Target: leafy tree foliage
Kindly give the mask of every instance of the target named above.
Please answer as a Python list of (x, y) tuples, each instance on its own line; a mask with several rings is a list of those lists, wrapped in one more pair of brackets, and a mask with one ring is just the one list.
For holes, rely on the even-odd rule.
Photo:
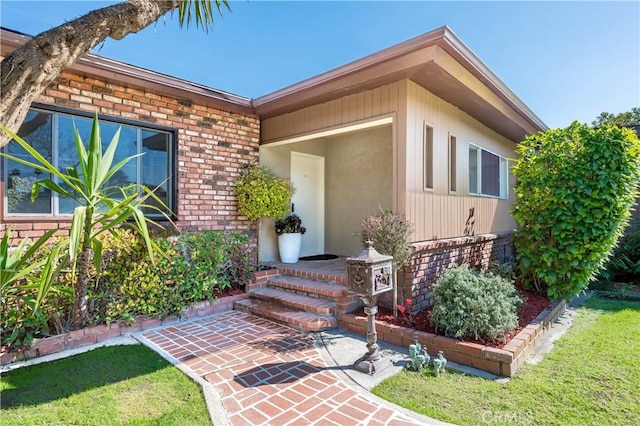
[(635, 107), (629, 111), (616, 114), (606, 112), (602, 112), (592, 124), (595, 127), (601, 127), (606, 124), (621, 127), (634, 128), (640, 125), (640, 107)]
[(575, 121), (568, 128), (552, 130), (530, 136), (515, 149), (518, 159), (513, 171), (517, 178), (516, 191), (518, 199), (514, 205), (513, 214), (521, 229), (516, 236), (517, 257), (521, 274), (526, 283), (534, 285), (537, 290), (546, 292), (550, 298), (570, 298), (586, 288), (589, 280), (602, 266), (624, 230), (637, 194), (637, 187), (640, 176), (640, 140), (631, 130), (606, 125), (595, 129)]

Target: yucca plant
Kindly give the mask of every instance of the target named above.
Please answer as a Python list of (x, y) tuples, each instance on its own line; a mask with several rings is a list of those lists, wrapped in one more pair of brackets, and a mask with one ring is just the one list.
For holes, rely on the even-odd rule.
[[(69, 239), (68, 251), (71, 268), (75, 298), (71, 324), (75, 329), (85, 325), (88, 317), (86, 296), (88, 283), (90, 278), (90, 267), (92, 258), (98, 270), (101, 262), (102, 245), (98, 237), (101, 233), (109, 232), (113, 233), (114, 228), (125, 223), (139, 233), (145, 243), (150, 257), (153, 262), (155, 248), (150, 238), (147, 224), (152, 221), (144, 215), (143, 208), (152, 208), (163, 214), (164, 204), (151, 190), (143, 186), (139, 188), (134, 184), (119, 188), (115, 188), (109, 185), (109, 180), (130, 161), (143, 154), (132, 155), (113, 165), (118, 144), (120, 128), (115, 134), (109, 145), (103, 153), (98, 119), (96, 114), (87, 148), (83, 142), (77, 129), (74, 129), (77, 164), (60, 171), (25, 141), (4, 127), (0, 126), (8, 134), (26, 151), (33, 157), (34, 161), (28, 161), (6, 154), (1, 154), (11, 160), (41, 171), (54, 177), (37, 181), (32, 188), (32, 202), (36, 199), (42, 186), (66, 198), (75, 200), (79, 205), (73, 210)], [(149, 197), (153, 198), (159, 207), (144, 204), (144, 200)], [(119, 193), (120, 197), (113, 196)]]
[(7, 303), (7, 299), (14, 295), (26, 292), (30, 294), (29, 290), (36, 290), (31, 297), (32, 303), (28, 303), (36, 312), (63, 265), (59, 260), (64, 243), (56, 243), (46, 257), (34, 258), (34, 254), (47, 243), (56, 230), (50, 230), (31, 244), (31, 240), (27, 238), (22, 239), (16, 248), (12, 248), (10, 242), (11, 229), (6, 229), (5, 233), (0, 242), (0, 298), (3, 303)]
[(0, 314), (3, 320), (1, 324), (2, 344), (13, 344), (17, 341), (22, 330), (20, 326), (4, 328), (7, 323), (7, 311), (22, 306), (29, 306), (28, 310), (22, 310), (21, 318), (25, 321), (38, 325), (37, 331), (47, 326), (46, 320), (40, 313), (40, 307), (43, 301), (55, 284), (57, 277), (66, 263), (62, 258), (65, 241), (55, 243), (46, 256), (39, 256), (38, 252), (49, 240), (56, 230), (50, 230), (33, 242), (28, 238), (22, 239), (16, 248), (11, 246), (10, 237), (11, 230), (6, 228), (4, 236), (0, 240)]

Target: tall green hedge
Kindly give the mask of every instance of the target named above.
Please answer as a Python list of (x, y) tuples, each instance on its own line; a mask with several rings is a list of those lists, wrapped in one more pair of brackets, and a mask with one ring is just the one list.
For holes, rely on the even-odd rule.
[(622, 234), (637, 195), (640, 161), (640, 141), (632, 131), (612, 126), (605, 126), (595, 129), (575, 121), (568, 128), (552, 130), (530, 136), (515, 149), (518, 159), (513, 169), (517, 182), (515, 189), (518, 199), (514, 205), (513, 214), (521, 229), (516, 235), (515, 241), (520, 272), (524, 280), (552, 298), (570, 298), (586, 288), (588, 282), (604, 263)]

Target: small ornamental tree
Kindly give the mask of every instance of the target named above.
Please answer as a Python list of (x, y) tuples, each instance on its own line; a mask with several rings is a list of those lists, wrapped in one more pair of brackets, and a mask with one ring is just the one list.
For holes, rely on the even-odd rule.
[(626, 225), (637, 194), (637, 187), (640, 176), (640, 140), (630, 130), (608, 125), (595, 129), (574, 121), (568, 128), (552, 130), (530, 136), (515, 149), (518, 159), (513, 169), (517, 182), (515, 189), (518, 197), (512, 212), (521, 229), (515, 236), (518, 264), (523, 280), (551, 298), (570, 298), (586, 288), (588, 282), (601, 267), (610, 254)]
[(392, 264), (394, 274), (393, 297), (393, 308), (394, 320), (398, 317), (398, 311), (397, 307), (398, 303), (396, 272), (409, 263), (412, 254), (412, 250), (409, 243), (410, 237), (413, 232), (413, 223), (408, 220), (403, 214), (394, 213), (390, 210), (383, 211), (381, 208), (381, 213), (378, 215), (367, 216), (363, 218), (361, 223), (362, 229), (360, 235), (362, 243), (365, 244), (367, 240), (372, 240), (375, 248), (379, 253), (393, 257)]
[[(156, 224), (143, 214), (145, 209), (153, 209), (166, 216), (161, 209), (167, 206), (149, 189), (144, 186), (138, 188), (134, 183), (120, 188), (113, 185), (111, 180), (128, 162), (143, 154), (133, 155), (115, 163), (115, 155), (119, 141), (120, 129), (116, 132), (107, 148), (103, 151), (99, 123), (95, 113), (92, 125), (92, 130), (87, 145), (82, 140), (78, 130), (74, 128), (76, 165), (60, 170), (27, 142), (0, 124), (0, 129), (8, 134), (32, 159), (20, 158), (0, 152), (0, 156), (42, 172), (51, 177), (36, 181), (32, 188), (31, 199), (32, 203), (40, 193), (40, 188), (45, 188), (77, 203), (72, 213), (68, 244), (68, 253), (73, 277), (74, 305), (71, 324), (74, 329), (85, 326), (88, 320), (87, 293), (92, 261), (96, 265), (101, 264), (102, 246), (101, 242), (97, 237), (105, 232), (114, 233), (114, 228), (124, 224), (138, 232), (145, 242), (150, 258), (153, 263), (155, 250), (148, 231), (148, 223)], [(160, 208), (143, 204), (149, 196), (160, 206)], [(47, 265), (48, 269), (56, 266)]]

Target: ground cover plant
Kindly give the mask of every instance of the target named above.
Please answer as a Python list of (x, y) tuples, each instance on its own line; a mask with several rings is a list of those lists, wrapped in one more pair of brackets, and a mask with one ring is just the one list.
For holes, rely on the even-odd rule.
[(581, 308), (571, 329), (555, 343), (555, 348), (537, 365), (523, 365), (516, 377), (504, 384), (450, 371), (436, 379), (430, 369), (421, 374), (405, 371), (379, 384), (373, 391), (377, 395), (411, 410), (440, 420), (462, 425), (485, 424), (542, 424), (547, 425), (586, 424), (640, 424), (640, 412), (637, 408), (640, 403), (640, 371), (637, 367), (637, 355), (640, 350), (640, 302), (601, 299), (594, 297)]
[(5, 426), (35, 424), (151, 424), (174, 425), (202, 425), (211, 423), (202, 393), (199, 386), (148, 348), (136, 345), (97, 348), (90, 352), (51, 362), (20, 368), (1, 375), (0, 389), (2, 393), (0, 416), (0, 424)]

